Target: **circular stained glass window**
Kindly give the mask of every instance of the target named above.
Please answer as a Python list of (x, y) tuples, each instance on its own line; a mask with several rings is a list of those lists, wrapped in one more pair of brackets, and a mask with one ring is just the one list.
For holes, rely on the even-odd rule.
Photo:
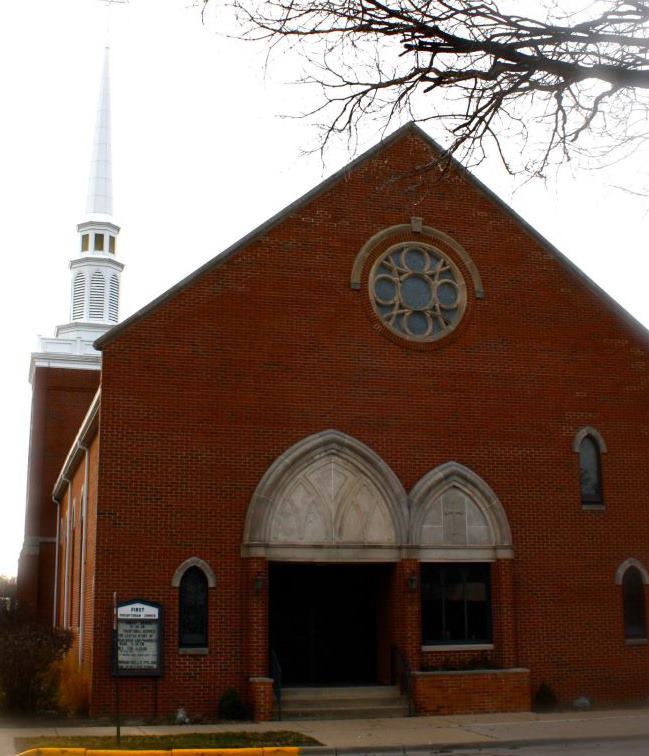
[(419, 341), (434, 341), (446, 335), (454, 329), (462, 318), (466, 305), (466, 286), (461, 273), (455, 264), (440, 251), (427, 245), (405, 243), (391, 248), (376, 260), (371, 272), (369, 284), (371, 300), (375, 311), (388, 328), (404, 338)]

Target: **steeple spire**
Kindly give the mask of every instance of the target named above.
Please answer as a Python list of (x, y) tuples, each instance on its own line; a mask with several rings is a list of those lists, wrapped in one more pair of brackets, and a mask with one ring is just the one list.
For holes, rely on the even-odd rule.
[[(82, 222), (77, 225), (79, 236), (78, 254), (70, 262), (71, 281), (69, 322), (56, 327), (55, 338), (40, 338), (40, 351), (32, 354), (30, 377), (36, 367), (42, 365), (89, 369), (99, 369), (101, 354), (94, 349), (93, 343), (119, 320), (120, 278), (124, 265), (116, 259), (116, 244), (120, 228), (113, 219), (109, 61), (109, 48), (106, 44), (102, 70), (88, 187), (86, 210)], [(111, 4), (122, 0), (110, 0)]]
[(86, 209), (86, 213), (90, 216), (100, 215), (112, 217), (113, 211), (112, 181), (111, 138), (110, 87), (109, 56), (111, 50), (107, 44), (105, 50), (98, 104), (93, 149), (90, 170)]

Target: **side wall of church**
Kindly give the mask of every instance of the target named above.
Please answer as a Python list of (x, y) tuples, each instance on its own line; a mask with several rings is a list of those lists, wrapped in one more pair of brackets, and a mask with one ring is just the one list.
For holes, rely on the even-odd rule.
[[(221, 693), (233, 686), (246, 696), (248, 679), (264, 660), (246, 651), (254, 579), (240, 554), (245, 517), (256, 486), (275, 459), (299, 440), (330, 427), (361, 440), (389, 465), (408, 492), (425, 473), (452, 459), (485, 479), (501, 501), (511, 526), (514, 554), (509, 574), (498, 574), (503, 590), (494, 601), (503, 623), (514, 623), (505, 648), (496, 647), (494, 655), (509, 665), (530, 668), (532, 689), (546, 682), (564, 703), (583, 693), (602, 703), (645, 694), (649, 670), (649, 646), (625, 644), (620, 586), (615, 584), (616, 568), (630, 556), (649, 566), (649, 355), (646, 342), (579, 278), (556, 260), (533, 236), (463, 177), (452, 173), (435, 183), (409, 171), (431, 159), (429, 148), (416, 134), (407, 133), (218, 266), (210, 268), (108, 343), (103, 354), (101, 433), (98, 488), (92, 714), (110, 712), (115, 696), (108, 666), (112, 593), (159, 602), (165, 609), (164, 674), (160, 680), (124, 680), (122, 690), (132, 715), (154, 716), (185, 706), (191, 714), (214, 714)], [(367, 263), (358, 292), (348, 284), (354, 259), (364, 242), (383, 228), (409, 222), (412, 215), (450, 235), (467, 250), (482, 276), (486, 298), (478, 300), (470, 283), (467, 312), (452, 336), (428, 346), (414, 346), (386, 332), (367, 301)], [(216, 574), (216, 586), (209, 589), (208, 654), (188, 655), (178, 649), (178, 589), (170, 584), (176, 568), (191, 556), (205, 560)], [(587, 512), (581, 505), (578, 458), (571, 448), (574, 435), (585, 425), (597, 428), (609, 449), (602, 457), (605, 508)], [(439, 649), (421, 651), (417, 610), (404, 627), (396, 610), (390, 620), (406, 643), (414, 645), (421, 669), (441, 668), (455, 657)], [(463, 261), (454, 259), (468, 283), (472, 278)]]

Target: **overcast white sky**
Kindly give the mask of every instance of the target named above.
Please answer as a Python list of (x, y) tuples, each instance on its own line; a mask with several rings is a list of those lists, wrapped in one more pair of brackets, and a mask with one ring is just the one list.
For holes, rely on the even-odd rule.
[[(343, 165), (351, 156), (342, 146), (329, 152), (324, 167), (318, 155), (303, 156), (317, 144), (317, 135), (309, 123), (279, 116), (300, 111), (306, 93), (292, 82), (300, 63), (281, 57), (263, 73), (264, 51), (219, 35), (216, 25), (204, 26), (190, 0), (131, 0), (130, 5), (114, 7), (111, 34), (115, 217), (122, 228), (117, 255), (127, 265), (122, 280), (121, 318), (130, 314)], [(0, 238), (5, 274), (0, 310), (3, 343), (1, 465), (4, 508), (0, 533), (0, 574), (14, 574), (22, 541), (31, 391), (28, 382), (29, 355), (37, 348), (37, 334), (53, 335), (55, 324), (67, 322), (69, 305), (69, 259), (77, 254), (76, 223), (82, 220), (105, 30), (105, 10), (99, 0), (4, 0), (0, 4)], [(643, 185), (648, 152), (611, 171), (572, 176), (568, 169), (551, 185), (529, 184), (517, 190), (495, 162), (481, 166), (478, 175), (644, 324), (649, 325), (647, 240), (649, 197), (635, 197), (610, 185)], [(363, 149), (376, 142), (378, 132), (363, 132)]]

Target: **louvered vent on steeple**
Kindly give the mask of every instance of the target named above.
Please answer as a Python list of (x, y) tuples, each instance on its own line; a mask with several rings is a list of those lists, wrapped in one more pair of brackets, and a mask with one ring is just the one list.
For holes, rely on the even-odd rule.
[(82, 320), (84, 315), (85, 293), (85, 277), (83, 273), (80, 272), (75, 275), (73, 285), (72, 318), (72, 320)]
[(118, 321), (119, 299), (119, 280), (117, 274), (112, 274), (110, 279), (109, 290), (108, 313), (108, 320), (115, 323)]
[(91, 277), (89, 307), (89, 317), (93, 320), (104, 320), (105, 287), (105, 280), (103, 274), (99, 271), (95, 271)]

